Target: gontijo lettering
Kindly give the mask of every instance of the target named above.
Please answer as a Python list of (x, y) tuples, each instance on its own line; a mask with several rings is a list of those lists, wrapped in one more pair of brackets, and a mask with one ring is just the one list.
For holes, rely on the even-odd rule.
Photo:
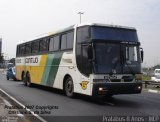
[(38, 63), (38, 57), (30, 57), (32, 58), (27, 58), (25, 59), (25, 63)]

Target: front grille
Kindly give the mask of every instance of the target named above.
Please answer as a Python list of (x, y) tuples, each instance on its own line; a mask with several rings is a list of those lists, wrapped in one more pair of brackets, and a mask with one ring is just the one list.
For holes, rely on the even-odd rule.
[(121, 78), (123, 79), (110, 79), (111, 82), (132, 82), (133, 80), (133, 78), (126, 76), (124, 77)]
[(131, 76), (124, 76), (121, 78), (125, 81), (123, 82), (129, 82), (133, 81), (133, 77)]
[(121, 79), (111, 79), (111, 82), (121, 82)]

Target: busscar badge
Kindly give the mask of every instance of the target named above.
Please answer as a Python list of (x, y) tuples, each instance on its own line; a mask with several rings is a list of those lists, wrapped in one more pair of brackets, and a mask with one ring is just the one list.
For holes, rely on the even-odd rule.
[(82, 81), (82, 83), (80, 83), (82, 89), (85, 90), (87, 89), (87, 84), (90, 82), (86, 81)]

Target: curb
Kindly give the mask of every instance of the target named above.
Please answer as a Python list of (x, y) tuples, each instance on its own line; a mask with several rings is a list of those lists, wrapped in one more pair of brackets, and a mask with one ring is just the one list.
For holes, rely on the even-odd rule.
[[(25, 108), (25, 106), (17, 100), (11, 96), (3, 90), (0, 88), (0, 95), (7, 100), (13, 105)], [(24, 111), (29, 112), (32, 114), (28, 116), (24, 115), (26, 119), (27, 117), (27, 120), (37, 122), (47, 122), (47, 121), (43, 119), (43, 118), (39, 116), (29, 109), (23, 109), (23, 111), (26, 110)]]
[(144, 91), (152, 93), (155, 93), (160, 94), (160, 91), (151, 89), (144, 89)]
[(148, 92), (155, 93), (159, 93), (160, 95), (160, 91), (151, 89), (148, 89)]

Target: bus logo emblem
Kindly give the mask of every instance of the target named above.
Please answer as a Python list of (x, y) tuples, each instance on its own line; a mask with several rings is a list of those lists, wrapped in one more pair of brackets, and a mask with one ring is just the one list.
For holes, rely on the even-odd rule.
[(82, 89), (85, 90), (87, 89), (87, 84), (90, 82), (86, 81), (82, 81), (82, 83), (80, 83)]

